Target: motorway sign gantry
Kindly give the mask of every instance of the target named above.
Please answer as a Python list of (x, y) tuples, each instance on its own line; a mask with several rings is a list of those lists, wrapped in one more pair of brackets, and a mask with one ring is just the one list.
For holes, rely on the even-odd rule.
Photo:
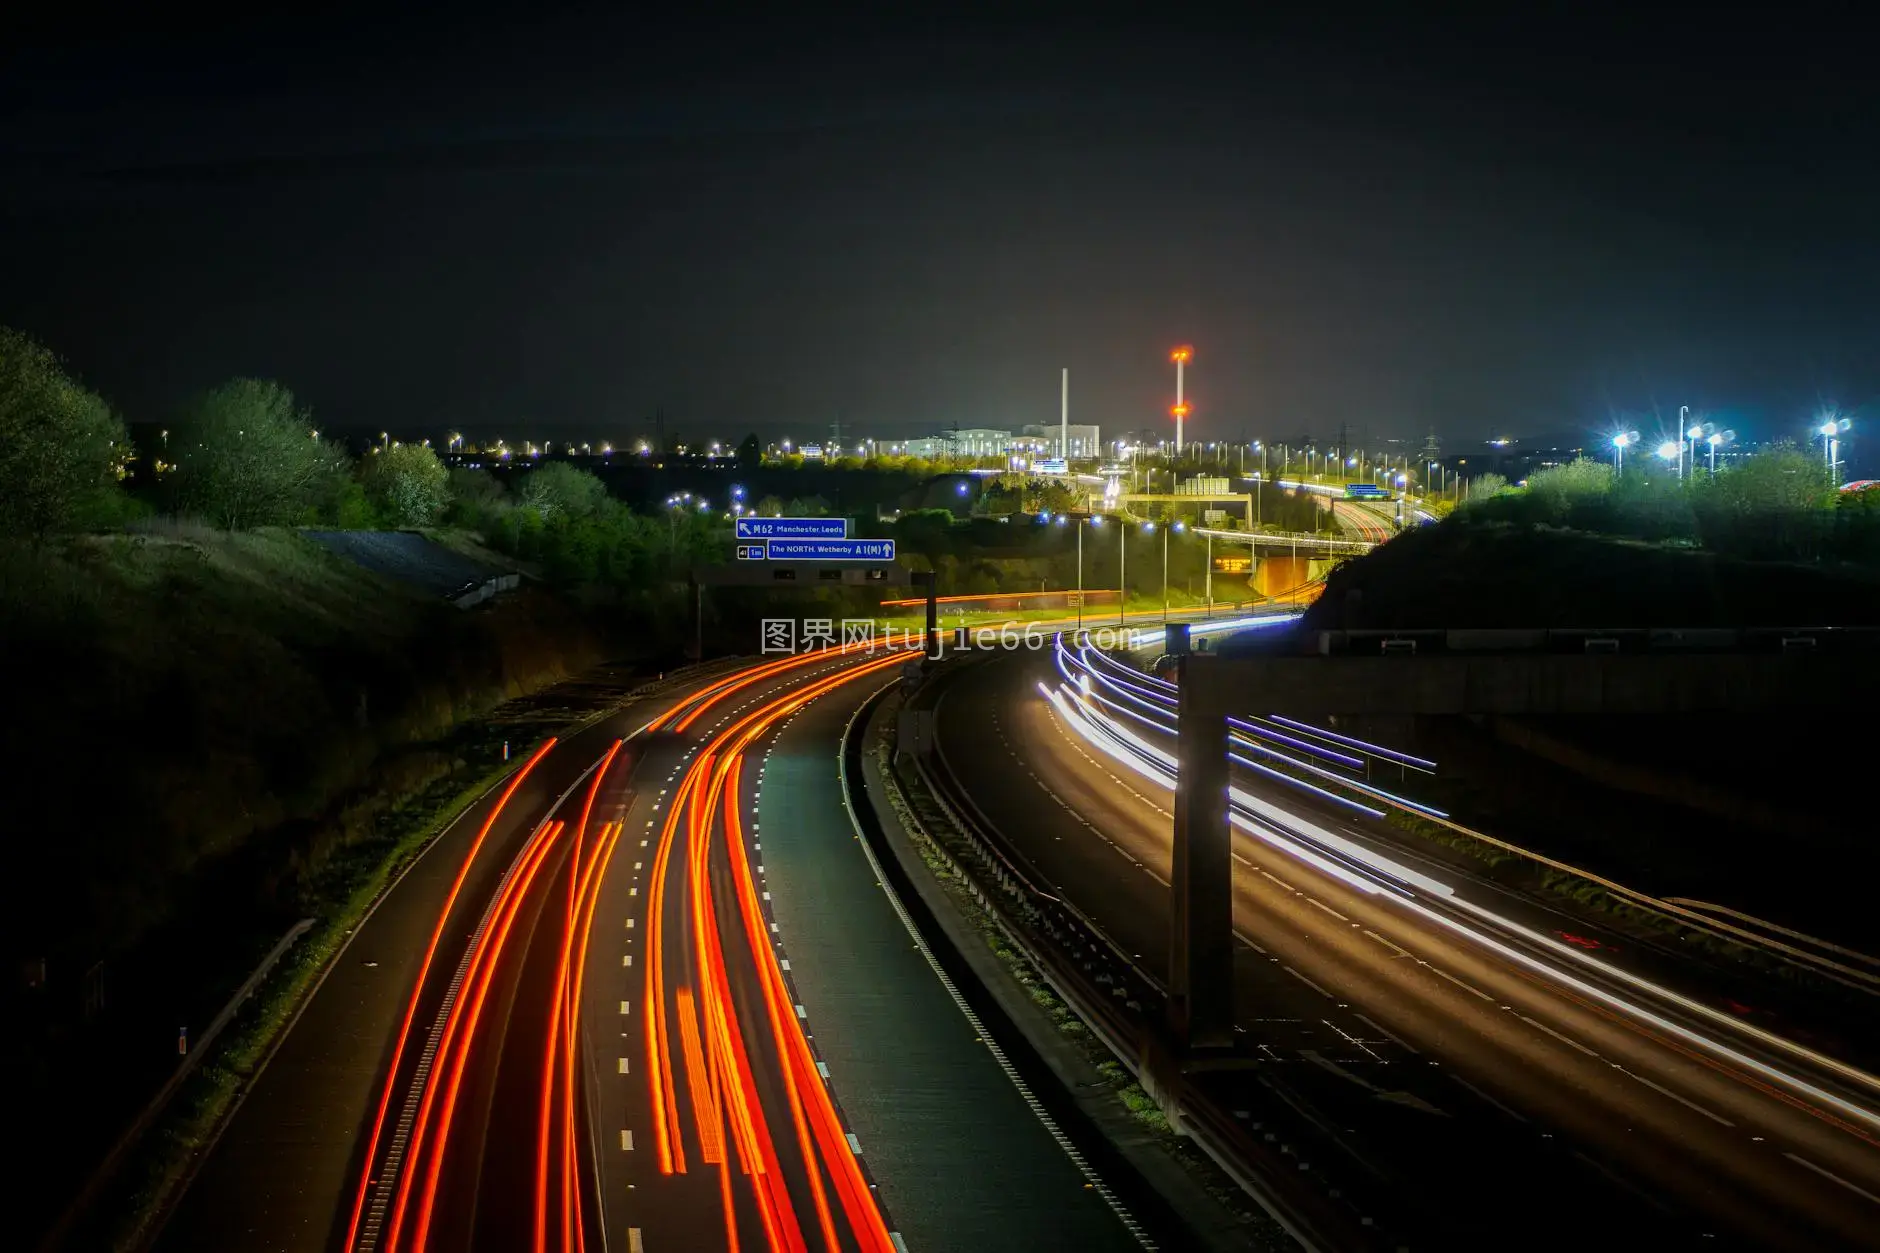
[(739, 540), (765, 540), (788, 539), (813, 540), (842, 540), (848, 537), (848, 518), (797, 518), (739, 517), (736, 521), (735, 537)]
[(896, 542), (890, 539), (772, 539), (767, 541), (767, 558), (774, 561), (822, 561), (893, 562), (896, 556)]

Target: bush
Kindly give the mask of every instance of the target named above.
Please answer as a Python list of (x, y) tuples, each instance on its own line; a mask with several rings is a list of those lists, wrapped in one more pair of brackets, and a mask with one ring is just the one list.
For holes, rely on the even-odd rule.
[(376, 452), (365, 463), (363, 479), (367, 493), (381, 515), (396, 527), (425, 527), (437, 521), (451, 501), (447, 470), (430, 449), (422, 445), (399, 444)]

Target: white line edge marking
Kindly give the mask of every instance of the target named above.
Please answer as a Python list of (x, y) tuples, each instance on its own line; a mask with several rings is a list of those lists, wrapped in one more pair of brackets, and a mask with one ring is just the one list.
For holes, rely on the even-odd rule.
[(1784, 1156), (1790, 1160), (1860, 1196), (1865, 1199), (1876, 1204), (1880, 1204), (1880, 1198), (1867, 1192), (1844, 1179), (1793, 1153), (1784, 1152)]
[[(861, 830), (859, 821), (848, 801), (846, 746), (856, 717), (860, 715), (859, 707), (840, 737), (837, 759), (844, 803), (861, 848), (875, 873), (876, 881), (927, 964), (991, 1056), (1042, 1125), (1142, 1248), (1153, 1251), (1159, 1248), (1127, 1208), (1077, 1150), (1049, 1112), (1043, 1108), (1028, 1085), (938, 961), (897, 894), (888, 883), (883, 866)], [(893, 1236), (898, 1248), (905, 1248), (898, 1235)]]

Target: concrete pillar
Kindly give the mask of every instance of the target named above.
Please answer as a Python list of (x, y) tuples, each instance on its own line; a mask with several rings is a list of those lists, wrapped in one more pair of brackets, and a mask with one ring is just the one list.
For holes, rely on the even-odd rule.
[(1174, 804), (1169, 1022), (1174, 1039), (1187, 1051), (1232, 1047), (1232, 839), (1228, 817), (1228, 734), (1225, 710), (1208, 700), (1220, 659), (1210, 654), (1188, 654), (1179, 661), (1179, 775)]

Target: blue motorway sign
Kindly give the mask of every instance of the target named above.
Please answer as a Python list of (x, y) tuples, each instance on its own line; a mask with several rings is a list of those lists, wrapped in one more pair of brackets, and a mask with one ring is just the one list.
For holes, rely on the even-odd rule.
[(768, 557), (772, 560), (851, 561), (888, 562), (895, 559), (896, 545), (894, 540), (862, 539), (772, 539), (767, 542)]
[(741, 540), (802, 539), (845, 539), (848, 534), (848, 520), (844, 518), (797, 518), (739, 517), (736, 521), (736, 538)]

